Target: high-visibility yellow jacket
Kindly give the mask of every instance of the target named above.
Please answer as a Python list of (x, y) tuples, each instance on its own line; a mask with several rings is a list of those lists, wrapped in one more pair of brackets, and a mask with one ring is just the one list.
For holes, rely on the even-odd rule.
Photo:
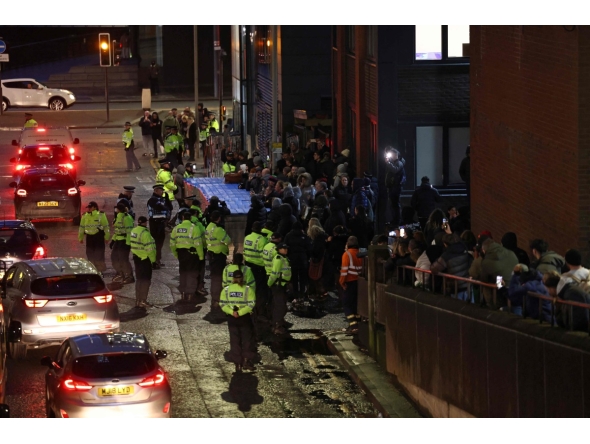
[(110, 237), (110, 230), (108, 221), (106, 216), (104, 212), (96, 210), (91, 211), (93, 212), (87, 212), (82, 215), (80, 224), (79, 229), (78, 237), (79, 241), (83, 240), (85, 234), (93, 235), (97, 234), (100, 230), (104, 231), (105, 235), (105, 240), (109, 241)]
[(291, 280), (291, 269), (289, 261), (287, 257), (282, 255), (279, 253), (275, 255), (273, 260), (271, 273), (267, 282), (269, 287), (270, 287), (276, 283), (279, 285), (283, 286)]
[(236, 309), (239, 316), (243, 316), (252, 312), (255, 306), (256, 297), (254, 289), (247, 285), (232, 284), (222, 289), (220, 296), (220, 307), (227, 315), (232, 315)]
[(231, 242), (230, 238), (222, 227), (216, 225), (215, 223), (212, 222), (207, 226), (205, 234), (208, 252), (209, 251), (216, 254), (222, 253), (226, 255), (229, 253), (229, 245)]
[(130, 245), (130, 234), (134, 226), (134, 221), (132, 217), (127, 213), (123, 213), (119, 212), (116, 216), (115, 220), (113, 224), (113, 240), (117, 241), (120, 240), (125, 240), (127, 245)]
[(143, 260), (149, 258), (152, 264), (156, 259), (156, 247), (154, 239), (146, 227), (140, 225), (131, 230), (130, 236), (131, 252)]

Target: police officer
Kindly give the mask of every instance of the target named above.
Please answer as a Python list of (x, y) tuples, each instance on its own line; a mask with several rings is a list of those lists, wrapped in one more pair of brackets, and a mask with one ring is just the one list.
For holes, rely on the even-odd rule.
[(200, 148), (203, 152), (204, 164), (203, 168), (207, 168), (207, 151), (206, 147), (207, 143), (207, 139), (210, 135), (207, 122), (201, 122), (200, 127), (199, 138), (200, 144)]
[(125, 122), (125, 128), (122, 135), (122, 142), (123, 142), (126, 155), (127, 169), (124, 171), (128, 172), (132, 171), (134, 165), (137, 172), (141, 167), (134, 153), (135, 148), (134, 143), (133, 136), (133, 132), (130, 122)]
[(121, 202), (116, 205), (116, 216), (113, 223), (113, 236), (111, 258), (112, 264), (116, 274), (111, 282), (121, 282), (127, 284), (135, 282), (129, 258), (130, 247), (130, 234), (134, 226), (134, 221), (127, 212), (127, 207)]
[(144, 311), (153, 305), (147, 302), (148, 295), (152, 276), (152, 265), (155, 264), (156, 256), (156, 250), (155, 241), (147, 227), (148, 219), (144, 216), (138, 217), (138, 226), (133, 229), (130, 234), (130, 240), (131, 250), (135, 267), (136, 281), (135, 285), (136, 295), (136, 307)]
[(161, 251), (164, 243), (166, 231), (166, 224), (170, 217), (172, 210), (172, 204), (169, 199), (167, 194), (164, 193), (164, 187), (159, 184), (153, 185), (153, 194), (148, 201), (147, 205), (148, 209), (149, 222), (150, 232), (155, 241), (156, 247), (156, 259), (153, 263), (154, 269), (159, 269), (164, 265), (161, 261)]
[(80, 223), (78, 237), (80, 243), (83, 243), (84, 235), (86, 235), (86, 254), (88, 259), (97, 269), (102, 274), (106, 270), (105, 257), (105, 243), (109, 241), (110, 235), (109, 223), (104, 212), (98, 210), (98, 204), (92, 200), (87, 206), (87, 212), (83, 214)]
[(30, 127), (37, 127), (38, 125), (38, 124), (33, 118), (32, 114), (30, 113), (25, 113), (25, 121), (24, 126), (25, 128)]
[(228, 318), (228, 326), (230, 337), (230, 350), (226, 357), (230, 362), (234, 362), (236, 372), (240, 372), (244, 369), (249, 370), (254, 370), (253, 360), (257, 358), (255, 335), (251, 314), (255, 304), (256, 296), (253, 288), (244, 284), (243, 274), (240, 270), (236, 270), (233, 274), (232, 284), (224, 288), (219, 295), (221, 308)]
[(287, 285), (289, 285), (291, 278), (291, 267), (287, 255), (289, 246), (285, 243), (282, 243), (277, 246), (277, 253), (273, 261), (271, 274), (268, 279), (268, 287), (271, 288), (272, 298), (272, 312), (273, 334), (277, 335), (287, 333), (284, 324), (284, 317), (287, 311)]
[(162, 185), (171, 203), (175, 200), (174, 195), (177, 189), (177, 186), (174, 182), (173, 176), (171, 172), (172, 167), (170, 161), (166, 159), (159, 160), (160, 168), (156, 175), (156, 184)]
[(222, 277), (227, 258), (229, 251), (230, 238), (225, 231), (219, 224), (221, 217), (219, 212), (215, 211), (211, 215), (211, 221), (206, 230), (206, 241), (209, 259), (211, 280), (211, 310), (216, 311), (219, 307), (219, 296), (222, 286)]
[(268, 302), (267, 297), (268, 292), (266, 271), (264, 267), (263, 251), (265, 246), (268, 242), (267, 238), (261, 234), (262, 226), (261, 221), (255, 221), (252, 226), (252, 232), (244, 238), (244, 256), (246, 265), (251, 268), (255, 278), (256, 284), (256, 288), (258, 295), (256, 309), (256, 314), (260, 316), (265, 316), (266, 306)]
[(282, 237), (280, 233), (275, 232), (271, 235), (270, 240), (264, 247), (262, 255), (266, 274), (268, 279), (272, 272), (272, 264), (274, 259), (276, 255), (276, 248), (278, 244), (282, 243)]
[(209, 117), (208, 128), (210, 132), (214, 131), (218, 133), (220, 132), (220, 128), (219, 123), (216, 119), (214, 114), (213, 113), (209, 113)]
[(190, 212), (186, 211), (183, 215), (183, 221), (172, 230), (170, 241), (170, 247), (173, 254), (179, 261), (179, 269), (180, 279), (179, 290), (181, 294), (181, 301), (188, 302), (193, 298), (197, 289), (197, 270), (197, 260), (204, 260), (204, 255), (202, 241), (202, 233), (198, 227), (191, 223), (191, 217)]
[(172, 166), (171, 171), (178, 166), (178, 155), (182, 148), (182, 138), (178, 136), (178, 128), (174, 126), (169, 127), (170, 132), (168, 132), (164, 140), (164, 147), (166, 155), (166, 159), (170, 162)]
[[(201, 244), (203, 248), (203, 252), (206, 253), (206, 240), (204, 219), (201, 212), (199, 217), (199, 213), (192, 207), (188, 210), (191, 216), (191, 221), (198, 229), (201, 234)], [(197, 262), (197, 293), (203, 296), (207, 295), (209, 293), (204, 289), (205, 283), (205, 260), (203, 256), (203, 259), (199, 259)], [(198, 209), (200, 213), (200, 208), (198, 208)]]
[[(119, 204), (120, 202), (124, 203), (127, 208), (127, 213), (131, 216), (134, 221), (135, 219), (135, 213), (133, 207), (133, 203), (132, 198), (135, 191), (136, 186), (124, 186), (123, 192), (119, 194), (117, 200), (116, 204)], [(116, 218), (116, 213), (115, 216)]]
[(223, 278), (222, 285), (224, 288), (232, 283), (232, 280), (234, 271), (239, 270), (243, 272), (244, 278), (244, 282), (249, 286), (256, 290), (256, 282), (254, 276), (250, 267), (244, 264), (244, 258), (243, 254), (239, 253), (234, 253), (233, 255), (232, 262), (225, 267), (223, 271)]
[(226, 160), (222, 167), (224, 175), (226, 174), (235, 172), (236, 168), (236, 167), (234, 163), (234, 156), (233, 152), (229, 151), (226, 155)]

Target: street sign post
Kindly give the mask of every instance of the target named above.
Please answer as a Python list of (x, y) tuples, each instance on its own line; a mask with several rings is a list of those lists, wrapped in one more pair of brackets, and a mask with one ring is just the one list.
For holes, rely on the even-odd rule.
[(9, 62), (9, 54), (0, 54), (0, 62)]
[(4, 53), (6, 49), (6, 43), (4, 41), (0, 40), (0, 54)]

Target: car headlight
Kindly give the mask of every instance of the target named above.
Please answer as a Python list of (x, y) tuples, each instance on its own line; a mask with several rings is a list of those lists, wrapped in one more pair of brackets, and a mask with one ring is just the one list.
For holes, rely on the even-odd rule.
[(75, 100), (75, 98), (74, 94), (71, 94), (70, 92), (69, 97), (70, 99)]

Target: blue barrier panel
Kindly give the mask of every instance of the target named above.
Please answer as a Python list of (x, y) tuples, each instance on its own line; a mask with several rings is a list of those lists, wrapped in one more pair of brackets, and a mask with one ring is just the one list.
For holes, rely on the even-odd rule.
[(223, 178), (189, 178), (184, 181), (191, 186), (198, 189), (209, 202), (212, 196), (217, 196), (220, 200), (225, 201), (231, 213), (235, 215), (242, 214), (247, 214), (250, 207), (250, 195), (248, 191), (238, 188), (238, 184), (225, 184)]

